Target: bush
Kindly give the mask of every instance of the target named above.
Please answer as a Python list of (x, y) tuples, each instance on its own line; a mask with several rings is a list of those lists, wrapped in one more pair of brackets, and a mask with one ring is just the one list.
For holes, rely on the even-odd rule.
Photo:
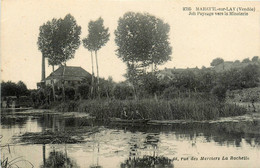
[(66, 87), (65, 90), (65, 95), (67, 100), (74, 100), (75, 96), (75, 89), (72, 87)]
[(87, 99), (89, 95), (90, 89), (90, 85), (88, 84), (82, 84), (78, 86), (78, 92), (80, 95), (82, 99)]
[(114, 87), (113, 92), (114, 97), (117, 99), (123, 100), (128, 98), (132, 98), (134, 94), (133, 92), (133, 88), (124, 83), (119, 83), (121, 84), (118, 84)]
[(216, 66), (224, 62), (225, 61), (221, 58), (217, 58), (213, 59), (213, 60), (210, 65), (212, 66)]
[(227, 89), (223, 86), (222, 85), (218, 85), (216, 86), (212, 89), (212, 93), (215, 97), (216, 95), (216, 98), (220, 101), (224, 101), (226, 97), (226, 93)]
[(167, 88), (163, 91), (163, 98), (168, 99), (176, 98), (179, 97), (179, 91), (176, 87), (172, 86)]

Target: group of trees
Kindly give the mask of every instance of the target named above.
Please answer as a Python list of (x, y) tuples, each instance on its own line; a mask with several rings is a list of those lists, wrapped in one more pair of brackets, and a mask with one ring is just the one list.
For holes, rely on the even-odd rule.
[(18, 96), (16, 97), (24, 96), (28, 96), (30, 93), (30, 91), (28, 90), (26, 85), (21, 81), (20, 81), (16, 83), (9, 81), (6, 82), (2, 81), (1, 84), (1, 95), (2, 97), (9, 96)]
[(161, 81), (161, 88), (165, 90), (163, 91), (166, 95), (170, 94), (167, 92), (194, 92), (207, 93), (211, 93), (221, 100), (225, 99), (225, 94), (227, 90), (234, 90), (247, 88), (251, 88), (259, 86), (260, 82), (260, 65), (254, 64), (250, 64), (243, 68), (233, 68), (229, 70), (222, 72), (217, 72), (213, 69), (209, 68), (195, 69), (190, 70), (190, 69), (183, 70), (178, 72), (179, 71), (172, 70), (173, 78), (174, 79), (163, 82), (164, 78)]
[[(248, 58), (243, 59), (241, 62), (239, 61), (241, 60), (235, 60), (234, 63), (256, 63), (260, 63), (260, 61), (259, 56), (254, 56), (251, 60)], [(223, 63), (225, 62), (224, 59), (223, 59), (219, 57), (214, 59), (213, 59), (211, 63), (209, 64), (213, 67), (218, 66), (218, 65)]]
[[(81, 42), (80, 39), (81, 27), (77, 25), (75, 18), (69, 14), (64, 17), (64, 19), (54, 19), (45, 23), (40, 27), (40, 31), (37, 44), (39, 49), (42, 53), (42, 82), (45, 78), (45, 58), (47, 58), (49, 63), (53, 68), (54, 72), (54, 65), (62, 65), (66, 66), (66, 62), (70, 59), (74, 58), (75, 52), (79, 47)], [(108, 32), (108, 28), (105, 28), (103, 24), (103, 19), (99, 18), (98, 20), (89, 22), (88, 30), (89, 32), (88, 36), (82, 40), (85, 48), (86, 48), (91, 52), (92, 68), (92, 75), (91, 94), (93, 98), (94, 76), (93, 59), (92, 52), (95, 52), (96, 59), (97, 75), (97, 89), (99, 94), (99, 79), (98, 64), (97, 51), (103, 46), (104, 46), (109, 39), (110, 34)], [(55, 96), (55, 90), (53, 85), (53, 92)], [(63, 94), (65, 94), (65, 88), (63, 88)], [(65, 97), (65, 95), (62, 96)]]
[[(254, 56), (251, 60), (248, 58), (243, 59), (242, 62), (243, 63), (247, 63), (251, 62), (256, 63), (260, 61), (259, 57), (258, 56)], [(237, 59), (237, 61), (238, 61), (238, 60)]]
[(64, 18), (56, 19), (55, 18), (40, 26), (40, 31), (37, 44), (39, 49), (42, 53), (42, 65), (43, 63), (42, 70), (42, 80), (46, 79), (45, 78), (45, 71), (44, 67), (45, 63), (45, 58), (49, 59), (48, 60), (49, 66), (50, 64), (53, 68), (53, 72), (54, 70), (54, 66), (57, 65), (62, 65), (62, 64), (66, 65), (66, 61), (67, 61), (72, 58), (74, 58), (75, 51), (79, 48), (80, 42), (81, 27), (77, 25), (76, 21), (72, 15), (68, 14)]
[(103, 22), (104, 22), (102, 18), (97, 19), (99, 20), (94, 21), (90, 21), (88, 27), (88, 36), (82, 40), (83, 42), (84, 47), (89, 50), (91, 54), (92, 72), (91, 92), (91, 94), (92, 98), (93, 97), (94, 83), (94, 74), (93, 55), (93, 51), (95, 54), (96, 61), (97, 79), (97, 89), (98, 97), (100, 97), (99, 77), (98, 59), (97, 55), (97, 51), (108, 42), (110, 34), (108, 32), (108, 28), (105, 28), (103, 24)]
[(222, 72), (217, 72), (211, 68), (207, 68), (197, 69), (199, 68), (177, 70), (175, 69), (170, 69), (170, 77), (168, 76), (161, 77), (160, 75), (163, 71), (145, 73), (140, 75), (136, 77), (138, 81), (136, 87), (139, 93), (135, 93), (130, 83), (126, 81), (125, 82), (117, 83), (110, 81), (106, 80), (102, 80), (101, 89), (101, 97), (105, 98), (126, 99), (132, 99), (136, 97), (141, 98), (147, 98), (152, 97), (156, 94), (158, 97), (167, 98), (181, 97), (186, 96), (190, 96), (199, 93), (205, 93), (208, 95), (213, 95), (221, 101), (225, 99), (225, 94), (227, 90), (235, 90), (256, 87), (258, 87), (260, 82), (260, 66), (257, 65), (250, 64), (243, 68), (236, 68), (232, 69)]
[(127, 12), (123, 17), (119, 18), (117, 30), (116, 28), (115, 33), (115, 41), (118, 47), (116, 51), (118, 56), (122, 61), (126, 63), (127, 67), (127, 71), (126, 76), (128, 80), (133, 86), (134, 94), (136, 95), (139, 79), (141, 75), (142, 77), (150, 66), (153, 74), (157, 66), (162, 64), (169, 60), (172, 52), (172, 49), (169, 42), (169, 36), (170, 26), (162, 20), (151, 15), (146, 13), (144, 14), (141, 13)]
[[(133, 88), (134, 94), (136, 94), (138, 82), (137, 78), (146, 74), (146, 71), (150, 66), (153, 73), (157, 66), (162, 64), (169, 60), (172, 52), (169, 41), (169, 36), (170, 26), (162, 20), (146, 13), (140, 13), (128, 12), (121, 18), (119, 18), (117, 29), (115, 31), (115, 41), (118, 47), (116, 51), (118, 56), (127, 66), (127, 72), (126, 76), (128, 80)], [(55, 65), (66, 65), (66, 61), (74, 57), (75, 51), (79, 48), (80, 42), (81, 27), (77, 25), (76, 20), (69, 14), (63, 19), (53, 19), (44, 24), (40, 28), (40, 32), (38, 40), (38, 47), (42, 54), (42, 81), (45, 77), (45, 65), (44, 61), (46, 57), (50, 65), (54, 68)], [(95, 97), (93, 95), (95, 89), (94, 86), (97, 86), (97, 94), (99, 98), (101, 93), (100, 89), (99, 74), (97, 51), (109, 41), (109, 29), (104, 26), (102, 17), (94, 21), (90, 21), (88, 25), (88, 35), (82, 40), (84, 47), (90, 51), (92, 66), (92, 76), (90, 92), (91, 97)], [(95, 79), (93, 60), (93, 53), (95, 53), (97, 76)], [(96, 78), (97, 84), (93, 84)]]
[[(134, 99), (135, 97), (144, 98), (152, 97), (155, 93), (159, 96), (165, 98), (171, 98), (183, 96), (189, 96), (195, 93), (207, 93), (208, 95), (213, 94), (220, 100), (224, 100), (226, 91), (229, 90), (234, 90), (247, 88), (251, 88), (259, 86), (260, 80), (260, 66), (258, 65), (249, 64), (249, 65), (241, 69), (233, 69), (222, 72), (217, 72), (210, 68), (206, 68), (198, 69), (199, 68), (181, 70), (171, 69), (170, 72), (171, 76), (160, 77), (161, 71), (153, 73), (151, 72), (138, 76), (138, 82), (137, 86), (138, 92), (136, 96), (130, 83), (126, 81), (116, 84), (110, 76), (107, 80), (100, 78), (100, 98), (119, 99)], [(20, 81), (16, 83), (10, 81), (6, 82), (1, 82), (1, 93), (3, 97), (8, 96), (27, 96), (31, 95), (32, 100), (36, 106), (47, 104), (54, 100), (52, 87), (48, 86), (44, 89), (29, 91), (24, 83)], [(71, 100), (87, 99), (91, 98), (91, 81), (87, 79), (83, 83), (74, 87), (70, 86), (65, 87), (65, 100)], [(60, 98), (61, 101), (62, 90), (55, 87), (56, 93)], [(97, 90), (93, 91), (97, 93)]]
[[(92, 67), (92, 77), (91, 82), (86, 82), (73, 88), (63, 88), (64, 95), (66, 92), (68, 99), (74, 99), (78, 97), (81, 99), (94, 98), (96, 94), (99, 97), (113, 97), (119, 99), (123, 99), (143, 96), (160, 95), (169, 95), (169, 93), (198, 92), (203, 92), (212, 93), (222, 99), (219, 95), (223, 95), (226, 90), (230, 90), (253, 87), (257, 86), (259, 82), (259, 66), (256, 64), (249, 65), (241, 69), (237, 69), (233, 68), (227, 71), (221, 72), (217, 72), (209, 68), (205, 68), (193, 70), (172, 71), (174, 77), (172, 79), (158, 78), (157, 66), (161, 65), (171, 59), (172, 50), (169, 40), (169, 36), (170, 26), (161, 19), (146, 13), (140, 13), (128, 12), (118, 19), (118, 25), (115, 31), (115, 42), (117, 46), (116, 52), (118, 57), (127, 65), (126, 81), (118, 84), (114, 83), (112, 79), (104, 80), (99, 77), (99, 72), (97, 52), (109, 41), (109, 29), (104, 26), (104, 21), (101, 17), (94, 21), (90, 21), (88, 25), (88, 35), (82, 41), (85, 48), (90, 52)], [(80, 37), (81, 31), (81, 27), (77, 25), (76, 20), (69, 14), (63, 19), (54, 19), (44, 24), (40, 27), (40, 32), (38, 40), (38, 45), (39, 49), (42, 53), (43, 63), (45, 58), (48, 58), (49, 64), (53, 66), (53, 71), (55, 65), (66, 65), (66, 61), (74, 57), (75, 52), (79, 47), (81, 42)], [(215, 58), (210, 65), (214, 67), (224, 62), (223, 58)], [(96, 78), (94, 71), (94, 65), (93, 54), (95, 54), (96, 64)], [(252, 58), (251, 62), (259, 62), (259, 58), (256, 56)], [(247, 58), (241, 62), (243, 63), (250, 62)], [(52, 92), (55, 92), (54, 85)]]
[[(77, 25), (76, 21), (72, 15), (68, 14), (62, 19), (63, 18), (55, 19), (55, 18), (40, 26), (40, 31), (37, 43), (38, 47), (42, 54), (42, 81), (46, 80), (45, 79), (45, 58), (49, 59), (48, 60), (48, 64), (52, 66), (52, 70), (54, 71), (54, 66), (57, 65), (63, 65), (65, 66), (67, 61), (72, 58), (74, 58), (75, 52), (79, 47), (80, 43), (80, 41), (81, 27)], [(53, 90), (53, 96), (55, 100), (55, 91), (53, 82), (52, 80)], [(63, 97), (65, 97), (65, 91), (63, 87)]]

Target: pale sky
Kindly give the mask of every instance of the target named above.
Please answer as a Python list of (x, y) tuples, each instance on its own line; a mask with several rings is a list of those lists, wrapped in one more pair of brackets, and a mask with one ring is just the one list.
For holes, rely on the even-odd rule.
[[(146, 12), (162, 19), (170, 25), (170, 41), (173, 51), (171, 56), (172, 60), (159, 67), (159, 69), (176, 67), (179, 68), (209, 66), (211, 61), (218, 56), (228, 61), (241, 60), (248, 57), (260, 56), (260, 2), (196, 2), (192, 1), (186, 2), (180, 1), (174, 2), (167, 0), (147, 1), (143, 0), (135, 1), (131, 0), (111, 1), (97, 0), (93, 1), (69, 0), (2, 0), (1, 9), (1, 80), (5, 81), (10, 80), (16, 82), (21, 80), (31, 89), (36, 88), (36, 83), (40, 81), (41, 77), (41, 53), (38, 49), (37, 44), (37, 40), (39, 33), (39, 27), (44, 23), (53, 18), (62, 18), (69, 13), (74, 16), (77, 22), (82, 28), (81, 38), (86, 37), (88, 32), (88, 22), (102, 17), (104, 20), (104, 25), (109, 28), (110, 35), (110, 40), (98, 53), (100, 77), (106, 78), (111, 75), (116, 82), (125, 80), (122, 75), (126, 72), (126, 66), (121, 60), (117, 58), (115, 51), (117, 47), (114, 41), (114, 32), (117, 26), (118, 19), (125, 13), (129, 11), (138, 12)], [(182, 11), (182, 7), (199, 7), (255, 7), (256, 12), (249, 12), (249, 17), (241, 16), (188, 16), (188, 12)], [(91, 65), (90, 52), (81, 45), (75, 54), (74, 58), (66, 63), (70, 66), (81, 66), (89, 72), (91, 72)], [(46, 77), (50, 74), (51, 70), (46, 59)]]

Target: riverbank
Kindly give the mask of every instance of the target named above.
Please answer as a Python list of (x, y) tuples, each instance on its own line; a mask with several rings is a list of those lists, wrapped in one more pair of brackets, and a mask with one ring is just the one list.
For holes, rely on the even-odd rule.
[(138, 112), (144, 118), (154, 120), (194, 120), (198, 121), (205, 120), (213, 120), (221, 117), (236, 116), (247, 114), (247, 109), (236, 104), (227, 103), (218, 101), (214, 99), (207, 99), (200, 97), (195, 98), (178, 98), (169, 100), (161, 99), (158, 100), (154, 99), (128, 100), (93, 100), (71, 101), (62, 103), (55, 107), (54, 109), (58, 111), (65, 112), (73, 112), (71, 111), (87, 113), (99, 120), (107, 120), (112, 117), (121, 118), (124, 113), (128, 116), (130, 116), (132, 112)]

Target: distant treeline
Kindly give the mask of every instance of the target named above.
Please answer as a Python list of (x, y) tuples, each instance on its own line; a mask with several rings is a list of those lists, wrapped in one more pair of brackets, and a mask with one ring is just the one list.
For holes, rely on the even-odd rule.
[[(136, 94), (137, 98), (150, 98), (155, 96), (158, 98), (169, 99), (179, 97), (189, 97), (197, 93), (207, 93), (210, 95), (215, 96), (220, 100), (224, 100), (226, 91), (229, 90), (234, 90), (246, 88), (259, 87), (260, 66), (256, 64), (250, 64), (243, 68), (235, 68), (221, 72), (217, 72), (212, 68), (204, 68), (200, 69), (196, 68), (190, 69), (166, 69), (152, 73), (144, 73), (137, 76), (137, 86), (134, 90), (130, 82), (126, 80), (126, 81), (118, 83), (114, 82), (111, 76), (108, 80), (100, 79), (100, 95), (101, 99), (118, 99), (122, 100), (129, 99), (135, 99), (134, 95)], [(18, 96), (31, 95), (32, 99), (42, 105), (53, 101), (52, 87), (48, 86), (44, 89), (29, 91), (26, 86), (22, 81), (15, 83), (10, 81), (6, 82), (1, 82), (1, 91), (2, 97), (7, 96)], [(92, 99), (90, 94), (91, 86), (91, 80), (85, 80), (82, 84), (73, 86), (69, 85), (65, 87), (66, 100)], [(61, 100), (61, 96), (62, 92), (60, 88), (55, 87), (57, 100)], [(98, 92), (95, 89), (94, 92)]]
[[(225, 98), (225, 94), (227, 90), (234, 90), (246, 88), (251, 88), (259, 86), (260, 70), (260, 66), (256, 64), (250, 64), (243, 68), (233, 68), (229, 70), (220, 72), (216, 72), (213, 68), (206, 68), (198, 69), (198, 68), (182, 70), (181, 71), (173, 69), (165, 71), (169, 71), (165, 75), (161, 75), (163, 76), (160, 82), (160, 88), (164, 96), (171, 97), (180, 92), (202, 92), (211, 93), (215, 95), (220, 99)], [(164, 72), (160, 72), (163, 74)]]
[[(192, 69), (168, 69), (152, 73), (144, 73), (137, 76), (136, 81), (137, 85), (134, 87), (128, 80), (118, 83), (114, 82), (112, 78), (107, 79), (109, 80), (100, 79), (100, 99), (111, 99), (126, 100), (150, 98), (163, 99), (169, 99), (181, 97), (191, 97), (196, 94), (205, 93), (209, 96), (217, 98), (220, 101), (225, 101), (226, 91), (230, 91), (240, 89), (258, 87), (259, 85), (260, 69), (259, 65), (252, 65), (250, 64), (244, 68), (238, 69), (234, 68), (223, 72), (217, 72), (212, 68), (204, 68), (200, 69), (196, 68)], [(91, 81), (85, 80), (85, 82), (79, 85), (71, 86), (66, 86), (65, 89), (66, 100), (72, 100), (95, 99), (90, 95), (91, 85)], [(53, 101), (52, 86), (48, 86), (44, 89), (38, 91), (34, 96), (39, 97), (43, 100), (41, 104)], [(55, 87), (57, 100), (62, 100), (61, 98), (62, 90)], [(97, 89), (93, 91), (97, 96)]]
[(30, 91), (28, 90), (26, 84), (25, 86), (24, 82), (20, 81), (16, 83), (9, 81), (6, 82), (2, 81), (1, 84), (1, 97), (12, 96), (18, 96), (16, 97), (23, 96), (28, 96), (30, 95)]

